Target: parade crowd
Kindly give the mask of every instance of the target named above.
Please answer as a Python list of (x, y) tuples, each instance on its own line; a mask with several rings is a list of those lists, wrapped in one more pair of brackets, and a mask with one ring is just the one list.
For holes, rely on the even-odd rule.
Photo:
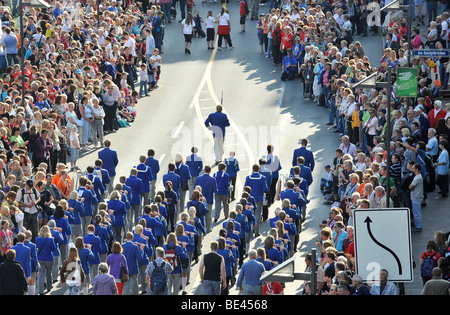
[[(217, 171), (203, 162), (195, 146), (187, 157), (179, 153), (167, 167), (160, 166), (153, 149), (138, 157), (128, 174), (115, 174), (119, 159), (112, 143), (104, 135), (130, 125), (136, 116), (135, 103), (158, 86), (165, 25), (176, 19), (176, 11), (166, 0), (157, 5), (146, 3), (101, 2), (102, 15), (97, 15), (95, 1), (72, 3), (55, 1), (50, 9), (25, 9), (23, 39), (13, 17), (17, 13), (4, 6), (2, 13), (2, 38), (7, 66), (1, 84), (1, 152), (0, 157), (1, 213), (0, 290), (2, 294), (47, 294), (59, 280), (72, 294), (186, 294), (193, 266), (197, 264), (205, 294), (227, 294), (233, 286), (245, 294), (283, 294), (283, 283), (261, 282), (259, 277), (297, 252), (302, 225), (306, 218), (315, 163), (306, 138), (294, 152), (289, 176), (280, 176), (281, 164), (271, 144), (246, 178), (243, 191), (235, 191), (239, 162), (233, 152), (221, 152), (216, 158)], [(439, 90), (446, 87), (447, 70), (443, 65), (440, 87), (428, 77), (432, 69), (428, 60), (411, 56), (411, 63), (419, 69), (418, 95), (414, 98), (395, 97), (395, 75), (397, 67), (406, 65), (409, 52), (404, 15), (391, 14), (389, 26), (372, 26), (373, 33), (386, 32), (386, 47), (378, 69), (372, 66), (356, 36), (367, 36), (368, 29), (364, 19), (367, 3), (350, 1), (305, 3), (301, 0), (281, 3), (270, 1), (270, 14), (259, 14), (259, 3), (241, 5), (241, 33), (248, 15), (256, 21), (260, 49), (276, 66), (281, 65), (281, 80), (299, 80), (304, 99), (330, 110), (328, 125), (342, 137), (334, 160), (325, 167), (320, 186), (325, 203), (331, 204), (330, 216), (320, 224), (319, 294), (397, 294), (397, 287), (389, 281), (386, 269), (380, 272), (380, 283), (368, 289), (354, 272), (354, 244), (352, 236), (352, 210), (359, 208), (384, 208), (388, 197), (390, 206), (410, 207), (414, 232), (422, 232), (421, 208), (426, 206), (427, 194), (439, 188), (437, 199), (446, 199), (448, 195), (450, 109), (439, 98)], [(427, 267), (430, 254), (435, 268), (423, 268), (424, 284), (438, 282), (430, 290), (442, 287), (448, 292), (448, 235), (438, 231), (419, 264)], [(394, 71), (393, 96), (382, 90), (352, 88), (357, 83), (375, 71), (383, 81), (388, 66)], [(428, 47), (448, 47), (448, 12), (437, 16), (430, 15), (430, 29), (435, 17), (441, 31), (434, 43), (423, 41)], [(219, 48), (224, 38), (231, 49), (226, 9), (214, 22), (219, 24)], [(218, 105), (216, 111), (204, 124), (226, 128), (230, 124)], [(80, 153), (100, 149), (91, 165), (81, 171), (76, 162)], [(180, 1), (182, 31), (190, 21), (192, 3)], [(392, 139), (386, 139), (386, 115), (389, 96), (392, 109)], [(203, 244), (203, 239), (219, 223), (221, 228), (211, 244)], [(271, 225), (266, 237), (261, 235), (260, 224), (267, 221)], [(387, 158), (390, 162), (390, 191), (386, 191)], [(262, 236), (265, 241), (256, 249), (251, 248), (251, 241)], [(155, 190), (158, 176), (162, 177), (164, 190)], [(305, 282), (304, 295), (311, 294), (311, 282)], [(190, 36), (186, 36), (185, 52), (190, 54)], [(24, 54), (24, 74), (18, 63)], [(415, 21), (423, 23), (422, 9)], [(25, 94), (21, 94), (22, 78), (25, 82)], [(418, 26), (413, 30), (415, 46), (417, 36)], [(308, 254), (305, 259), (309, 267), (312, 259)], [(211, 48), (211, 37), (207, 37), (207, 47)]]

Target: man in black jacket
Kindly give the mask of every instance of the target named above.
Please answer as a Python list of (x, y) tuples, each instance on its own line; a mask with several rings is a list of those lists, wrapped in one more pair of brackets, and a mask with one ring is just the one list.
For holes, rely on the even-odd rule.
[(409, 161), (407, 165), (407, 170), (409, 171), (405, 174), (403, 174), (399, 187), (400, 189), (402, 202), (404, 207), (406, 207), (410, 209), (412, 209), (412, 205), (411, 200), (409, 186), (414, 178), (414, 174), (411, 170), (411, 167), (416, 163), (413, 161)]
[(15, 250), (11, 249), (6, 252), (6, 260), (0, 266), (0, 295), (25, 295), (27, 292), (28, 286), (25, 274), (19, 262), (14, 260), (16, 256)]

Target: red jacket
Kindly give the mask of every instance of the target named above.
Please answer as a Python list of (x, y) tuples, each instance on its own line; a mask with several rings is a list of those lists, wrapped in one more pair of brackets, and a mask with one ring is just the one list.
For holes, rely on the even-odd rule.
[(247, 1), (246, 0), (242, 0), (244, 1), (241, 1), (240, 6), (240, 15), (244, 15), (245, 16), (247, 15), (248, 5)]
[(435, 111), (437, 111), (433, 108), (428, 115), (428, 118), (430, 122), (430, 126), (431, 128), (435, 128), (440, 118), (444, 119), (447, 113), (442, 109), (436, 114), (436, 118), (435, 115)]

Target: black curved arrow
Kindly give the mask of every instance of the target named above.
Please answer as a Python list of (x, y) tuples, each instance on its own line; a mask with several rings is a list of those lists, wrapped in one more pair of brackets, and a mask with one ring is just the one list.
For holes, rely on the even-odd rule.
[(367, 223), (367, 229), (369, 234), (371, 238), (377, 245), (381, 247), (387, 251), (392, 254), (397, 262), (399, 270), (399, 275), (402, 275), (402, 266), (400, 260), (396, 254), (391, 249), (386, 246), (382, 244), (378, 241), (376, 239), (373, 235), (371, 231), (370, 224), (373, 221), (368, 217), (367, 217), (364, 222)]

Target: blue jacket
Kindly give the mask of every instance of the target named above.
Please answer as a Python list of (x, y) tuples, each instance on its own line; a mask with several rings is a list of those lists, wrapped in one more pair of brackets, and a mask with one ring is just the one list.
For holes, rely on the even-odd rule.
[(143, 193), (143, 184), (142, 179), (141, 179), (136, 176), (130, 176), (126, 181), (126, 185), (130, 187), (131, 191), (131, 196), (127, 196), (129, 199), (131, 205), (140, 205), (141, 203), (141, 198), (140, 194)]
[(138, 266), (148, 265), (150, 260), (148, 259), (152, 257), (153, 257), (153, 247), (148, 245), (148, 243), (145, 238), (144, 238), (140, 235), (134, 233), (133, 242), (136, 242), (140, 244), (145, 244), (145, 246), (143, 250), (140, 249), (140, 246), (139, 249), (140, 253), (141, 251), (141, 257), (138, 261)]
[(301, 215), (301, 208), (297, 207), (295, 209), (293, 208), (282, 208), (283, 211), (291, 218), (295, 221), (300, 219)]
[(280, 198), (281, 200), (288, 199), (290, 200), (291, 205), (296, 205), (297, 208), (301, 209), (302, 206), (306, 205), (306, 200), (305, 200), (300, 192), (297, 192), (292, 189), (286, 189), (280, 193)]
[(245, 280), (246, 285), (262, 285), (262, 282), (260, 280), (261, 275), (265, 270), (265, 268), (263, 264), (259, 262), (254, 259), (249, 260), (243, 264), (239, 274), (238, 280), (236, 283), (236, 287), (238, 288), (242, 286), (242, 282)]
[(128, 241), (122, 244), (123, 251), (123, 254), (126, 258), (128, 267), (129, 275), (133, 275), (138, 274), (139, 270), (138, 265), (139, 260), (142, 258), (143, 252), (141, 252), (139, 246), (135, 244), (131, 241)]
[(187, 202), (187, 208), (188, 210), (191, 206), (196, 208), (197, 212), (197, 217), (199, 217), (204, 227), (205, 225), (205, 218), (204, 218), (209, 211), (208, 207), (202, 202), (196, 201), (198, 200), (192, 201), (192, 200)]
[[(189, 232), (188, 236), (193, 239), (191, 241), (193, 242), (195, 238), (199, 236), (199, 233), (196, 227), (193, 225), (189, 223), (186, 223), (182, 221), (181, 221), (176, 224), (175, 223), (175, 227), (179, 224), (183, 225), (184, 229), (185, 232)], [(195, 247), (194, 243), (188, 245), (187, 250), (189, 252), (193, 252)], [(194, 234), (195, 235), (191, 236), (190, 232), (191, 234), (192, 231)]]
[(178, 197), (176, 193), (173, 190), (169, 192), (170, 191), (165, 190), (165, 195), (167, 202), (167, 208), (166, 210), (168, 214), (172, 215), (174, 214), (176, 209), (175, 207), (178, 202)]
[(226, 220), (225, 220), (222, 225), (223, 228), (226, 229), (227, 223), (230, 221), (234, 223), (234, 230), (238, 232), (239, 232), (239, 237), (242, 238), (244, 233), (243, 227), (242, 227), (241, 223), (236, 220), (230, 218)]
[(66, 210), (66, 214), (69, 213), (68, 220), (70, 225), (71, 224), (76, 225), (81, 224), (81, 216), (84, 216), (84, 204), (74, 199), (70, 199), (68, 200), (67, 200), (69, 207), (69, 208), (73, 208), (73, 212), (67, 211)]
[(241, 229), (240, 234), (241, 241), (246, 235), (246, 233), (251, 231), (250, 225), (249, 225), (247, 217), (243, 214), (241, 213), (236, 216), (236, 220), (240, 225)]
[(111, 200), (107, 201), (108, 206), (108, 210), (112, 210), (114, 211), (113, 215), (114, 215), (115, 220), (113, 225), (118, 226), (124, 226), (125, 224), (125, 219), (127, 212), (127, 210), (124, 202), (120, 200), (114, 199), (115, 200)]
[(152, 171), (153, 179), (156, 180), (157, 178), (157, 174), (160, 170), (159, 161), (152, 157), (148, 157), (145, 163), (145, 165), (149, 166), (150, 167)]
[(187, 235), (180, 235), (182, 236), (177, 236), (177, 240), (178, 244), (183, 247), (180, 243), (184, 242), (187, 244), (185, 248), (184, 248), (187, 253), (193, 252), (195, 247), (195, 243), (194, 237), (191, 237)]
[[(297, 164), (299, 165), (295, 165), (300, 167), (300, 177), (306, 180), (308, 186), (310, 186), (313, 181), (312, 173), (310, 168), (302, 164)], [(294, 168), (292, 167), (290, 171), (290, 176), (293, 177), (294, 175)]]
[(253, 172), (252, 174), (247, 176), (246, 179), (244, 186), (248, 186), (251, 187), (251, 193), (254, 198), (255, 198), (256, 202), (262, 202), (264, 199), (264, 193), (269, 191), (269, 187), (267, 185), (266, 178), (262, 174)]
[[(209, 115), (205, 121), (205, 126), (209, 128), (212, 128), (213, 133), (213, 137), (225, 137), (225, 128), (229, 126), (230, 126), (230, 124), (227, 115), (221, 112), (210, 113)], [(219, 129), (221, 131), (221, 135), (219, 131)]]
[(305, 164), (300, 164), (302, 165), (299, 165), (301, 169), (301, 174), (300, 172), (301, 177), (305, 179), (307, 182), (309, 187), (312, 184), (313, 180), (312, 172), (310, 167), (303, 165)]
[(86, 177), (93, 183), (94, 187), (94, 191), (98, 201), (101, 201), (101, 195), (105, 193), (105, 188), (100, 177), (97, 176), (93, 174), (87, 174)]
[(58, 220), (55, 220), (55, 218), (52, 216), (49, 218), (52, 219), (56, 221), (56, 226), (62, 229), (61, 235), (62, 235), (63, 242), (60, 244), (67, 244), (68, 242), (68, 238), (66, 237), (72, 234), (72, 232), (71, 228), (67, 219), (63, 217)]
[(293, 178), (299, 177), (300, 178), (300, 182), (298, 186), (294, 186), (296, 187), (299, 187), (300, 191), (302, 192), (303, 196), (307, 196), (309, 192), (309, 187), (307, 183), (306, 179), (300, 176), (294, 175)]
[[(163, 248), (167, 254), (167, 252), (168, 249), (175, 249), (175, 254), (178, 259), (185, 258), (187, 257), (187, 252), (186, 250), (181, 247), (183, 246), (177, 245), (176, 246), (172, 243), (167, 244), (169, 245), (165, 244), (164, 243)], [(177, 269), (173, 270), (172, 274), (181, 274), (182, 272), (180, 261), (179, 261), (178, 262)]]
[[(191, 179), (191, 175), (189, 169), (189, 167), (185, 164), (179, 163), (175, 163), (175, 168), (174, 172), (180, 176), (181, 183), (184, 183), (188, 182), (189, 179)], [(180, 187), (181, 189), (181, 186)]]
[(142, 163), (134, 167), (138, 170), (138, 172), (137, 177), (141, 179), (142, 181), (142, 193), (145, 193), (150, 192), (150, 183), (153, 179), (152, 171), (151, 168), (146, 165)]
[(226, 165), (226, 171), (229, 175), (231, 177), (237, 177), (237, 172), (239, 172), (240, 171), (239, 164), (238, 160), (234, 158), (230, 157), (226, 157), (228, 158), (225, 158), (224, 162)]
[(90, 264), (94, 262), (95, 261), (95, 257), (93, 253), (90, 249), (86, 248), (81, 248), (83, 249), (78, 249), (78, 255), (81, 262), (82, 268), (86, 276), (87, 275), (90, 273)]
[(266, 255), (267, 255), (266, 259), (267, 259), (278, 264), (280, 264), (284, 261), (282, 252), (275, 248), (270, 248), (272, 249), (266, 249)]
[(228, 195), (229, 193), (228, 187), (230, 186), (230, 175), (223, 171), (219, 171), (215, 173), (214, 174), (213, 176), (216, 180), (217, 186), (217, 190), (216, 194), (224, 195)]
[(94, 168), (94, 172), (93, 174), (99, 177), (101, 177), (101, 180), (105, 190), (111, 181), (111, 179), (109, 173), (106, 169), (98, 167), (96, 167)]
[(95, 232), (94, 234), (99, 237), (100, 241), (100, 254), (107, 254), (108, 252), (108, 247), (110, 239), (110, 234), (107, 228), (104, 227), (99, 225), (95, 225)]
[(163, 175), (163, 184), (165, 188), (165, 186), (167, 181), (170, 181), (172, 184), (172, 188), (173, 190), (177, 195), (179, 198), (179, 190), (181, 187), (181, 177), (173, 172), (168, 172), (167, 174)]
[(94, 211), (94, 208), (95, 204), (99, 202), (93, 190), (86, 189), (86, 187), (79, 187), (78, 190), (78, 194), (80, 198), (84, 198), (84, 213), (80, 215), (83, 216), (92, 216)]
[(202, 158), (196, 154), (191, 154), (186, 157), (186, 164), (189, 168), (191, 176), (194, 177), (198, 177), (203, 168), (203, 165)]
[(195, 186), (199, 185), (202, 189), (202, 193), (203, 197), (205, 197), (207, 204), (213, 204), (214, 202), (214, 195), (217, 191), (217, 183), (216, 179), (209, 174), (207, 172), (196, 178), (194, 185)]
[(160, 218), (158, 217), (152, 217), (148, 215), (142, 215), (144, 216), (138, 218), (138, 221), (142, 218), (146, 220), (146, 227), (151, 229), (153, 234), (156, 236), (160, 236), (164, 235), (163, 230), (164, 225)]
[(54, 253), (57, 249), (57, 246), (55, 242), (54, 238), (50, 237), (40, 238), (38, 235), (35, 239), (36, 246), (37, 250), (37, 256), (38, 262), (41, 261), (54, 261)]
[(94, 255), (94, 259), (89, 263), (92, 264), (100, 264), (101, 260), (100, 257), (101, 245), (101, 241), (99, 237), (94, 234), (88, 234), (82, 238), (85, 244), (90, 244), (91, 246), (91, 250)]
[(302, 147), (295, 149), (293, 155), (292, 166), (296, 166), (297, 164), (297, 158), (301, 156), (304, 157), (305, 163), (304, 161), (304, 165), (309, 166), (312, 172), (314, 169), (315, 164), (314, 157), (312, 151), (308, 150), (306, 147), (302, 146)]
[(110, 176), (115, 176), (116, 174), (116, 170), (115, 170), (118, 164), (118, 156), (116, 151), (109, 148), (104, 148), (104, 149), (98, 152), (98, 158), (102, 160), (103, 164), (102, 165), (108, 172)]
[(36, 245), (28, 240), (25, 242), (25, 246), (29, 248), (30, 249), (31, 261), (31, 272), (37, 272), (38, 270), (38, 263), (37, 254)]
[(227, 276), (227, 278), (232, 276), (232, 270), (235, 264), (236, 260), (236, 259), (231, 250), (227, 249), (217, 249), (217, 253), (223, 257), (225, 262), (226, 278)]
[(57, 231), (52, 228), (50, 228), (50, 231), (54, 240), (56, 245), (56, 249), (53, 253), (53, 256), (60, 256), (60, 251), (59, 246), (61, 243), (62, 245), (64, 241), (62, 233)]
[(16, 251), (16, 256), (15, 260), (19, 262), (20, 262), (21, 265), (27, 278), (31, 276), (31, 249), (23, 244), (24, 243), (18, 243), (14, 246), (10, 248)]
[(270, 189), (272, 182), (272, 172), (265, 166), (261, 167), (261, 168), (259, 173), (264, 176), (265, 176), (267, 185)]
[(262, 260), (262, 258), (261, 257), (257, 257), (256, 260), (257, 261), (263, 264), (265, 268), (266, 271), (270, 271), (273, 267), (273, 263), (271, 261), (267, 260)]
[(275, 155), (271, 154), (268, 154), (263, 156), (263, 158), (267, 161), (266, 168), (272, 172), (272, 178), (278, 178), (279, 176), (279, 171), (282, 169), (279, 157)]
[(254, 212), (249, 209), (245, 209), (242, 211), (242, 215), (245, 215), (247, 218), (248, 230), (245, 232), (251, 232), (253, 228), (254, 225), (256, 225), (256, 219), (254, 213)]

